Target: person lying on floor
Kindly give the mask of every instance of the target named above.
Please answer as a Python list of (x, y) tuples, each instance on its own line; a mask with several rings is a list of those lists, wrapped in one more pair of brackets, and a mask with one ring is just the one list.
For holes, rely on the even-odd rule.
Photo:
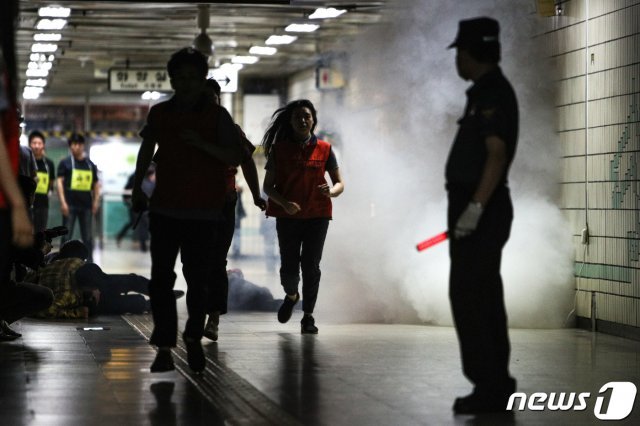
[[(34, 317), (45, 318), (85, 319), (96, 314), (117, 314), (130, 313), (139, 314), (150, 310), (148, 300), (142, 295), (148, 295), (149, 279), (135, 274), (105, 274), (99, 266), (91, 262), (87, 262), (88, 249), (80, 240), (70, 240), (62, 246), (56, 259), (35, 271), (26, 274), (25, 281), (36, 283), (49, 288), (53, 291), (54, 299), (53, 303), (49, 308), (38, 313)], [(176, 289), (174, 293), (176, 298), (182, 297), (184, 292)], [(132, 291), (139, 294), (127, 294)]]

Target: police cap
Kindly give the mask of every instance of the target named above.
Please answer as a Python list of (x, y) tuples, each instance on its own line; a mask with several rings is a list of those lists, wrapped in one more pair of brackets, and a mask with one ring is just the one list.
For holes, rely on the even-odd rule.
[(460, 20), (458, 33), (456, 38), (452, 44), (447, 48), (458, 47), (473, 47), (478, 48), (484, 46), (489, 47), (499, 42), (499, 23), (494, 19), (486, 17), (480, 17), (461, 21)]

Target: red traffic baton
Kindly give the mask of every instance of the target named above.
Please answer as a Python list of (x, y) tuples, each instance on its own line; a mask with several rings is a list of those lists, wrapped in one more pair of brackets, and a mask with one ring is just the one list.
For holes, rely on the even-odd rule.
[(419, 252), (427, 249), (448, 239), (448, 231), (445, 231), (421, 242), (416, 245), (416, 248)]

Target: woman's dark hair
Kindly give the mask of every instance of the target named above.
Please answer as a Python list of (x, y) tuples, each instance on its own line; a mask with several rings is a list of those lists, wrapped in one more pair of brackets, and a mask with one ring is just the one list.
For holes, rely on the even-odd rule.
[(221, 88), (218, 82), (213, 78), (209, 78), (206, 82), (206, 87), (211, 88), (215, 93), (218, 98), (220, 98), (221, 94)]
[(200, 72), (204, 80), (208, 72), (208, 65), (206, 56), (200, 52), (190, 47), (181, 49), (173, 54), (167, 64), (167, 70), (170, 78), (174, 78), (178, 68), (184, 65), (194, 65)]
[(32, 139), (36, 138), (40, 138), (43, 142), (44, 145), (47, 142), (43, 133), (37, 130), (33, 130), (29, 135), (28, 138), (28, 142), (31, 143)]
[(292, 129), (290, 124), (292, 115), (294, 110), (305, 107), (309, 109), (312, 115), (314, 123), (310, 130), (312, 134), (317, 124), (317, 112), (312, 102), (306, 99), (299, 99), (291, 102), (275, 111), (268, 127), (262, 140), (262, 145), (266, 158), (270, 154), (273, 144), (279, 140), (288, 139), (292, 136)]

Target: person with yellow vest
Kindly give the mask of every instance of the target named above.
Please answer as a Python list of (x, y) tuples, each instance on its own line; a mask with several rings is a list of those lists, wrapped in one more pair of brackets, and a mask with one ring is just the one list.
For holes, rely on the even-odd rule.
[(57, 181), (57, 187), (63, 219), (63, 226), (68, 227), (69, 233), (62, 238), (61, 245), (71, 239), (74, 231), (75, 221), (79, 222), (82, 242), (89, 248), (89, 261), (92, 261), (93, 243), (93, 216), (97, 213), (100, 203), (100, 186), (97, 168), (93, 162), (85, 156), (85, 141), (84, 136), (78, 133), (73, 133), (68, 140), (71, 155), (61, 160), (58, 166)]
[[(302, 294), (304, 315), (301, 321), (301, 333), (318, 334), (313, 314), (317, 298), (321, 273), (320, 262), (329, 222), (332, 218), (332, 207), (331, 198), (339, 196), (345, 189), (335, 156), (329, 143), (317, 138), (313, 132), (317, 123), (317, 112), (310, 100), (296, 100), (277, 110), (274, 114), (262, 142), (267, 161), (263, 189), (269, 198), (266, 215), (275, 218), (281, 258), (280, 279), (286, 295), (278, 313), (278, 322), (285, 323), (290, 319), (294, 306), (300, 298), (298, 286), (302, 269)], [(325, 180), (325, 173), (329, 174), (332, 185)]]
[(38, 180), (35, 195), (32, 212), (34, 231), (37, 232), (43, 231), (47, 228), (49, 207), (49, 196), (54, 187), (55, 177), (55, 167), (53, 162), (45, 156), (45, 146), (46, 140), (44, 134), (37, 130), (33, 130), (28, 137), (28, 142), (36, 160)]

